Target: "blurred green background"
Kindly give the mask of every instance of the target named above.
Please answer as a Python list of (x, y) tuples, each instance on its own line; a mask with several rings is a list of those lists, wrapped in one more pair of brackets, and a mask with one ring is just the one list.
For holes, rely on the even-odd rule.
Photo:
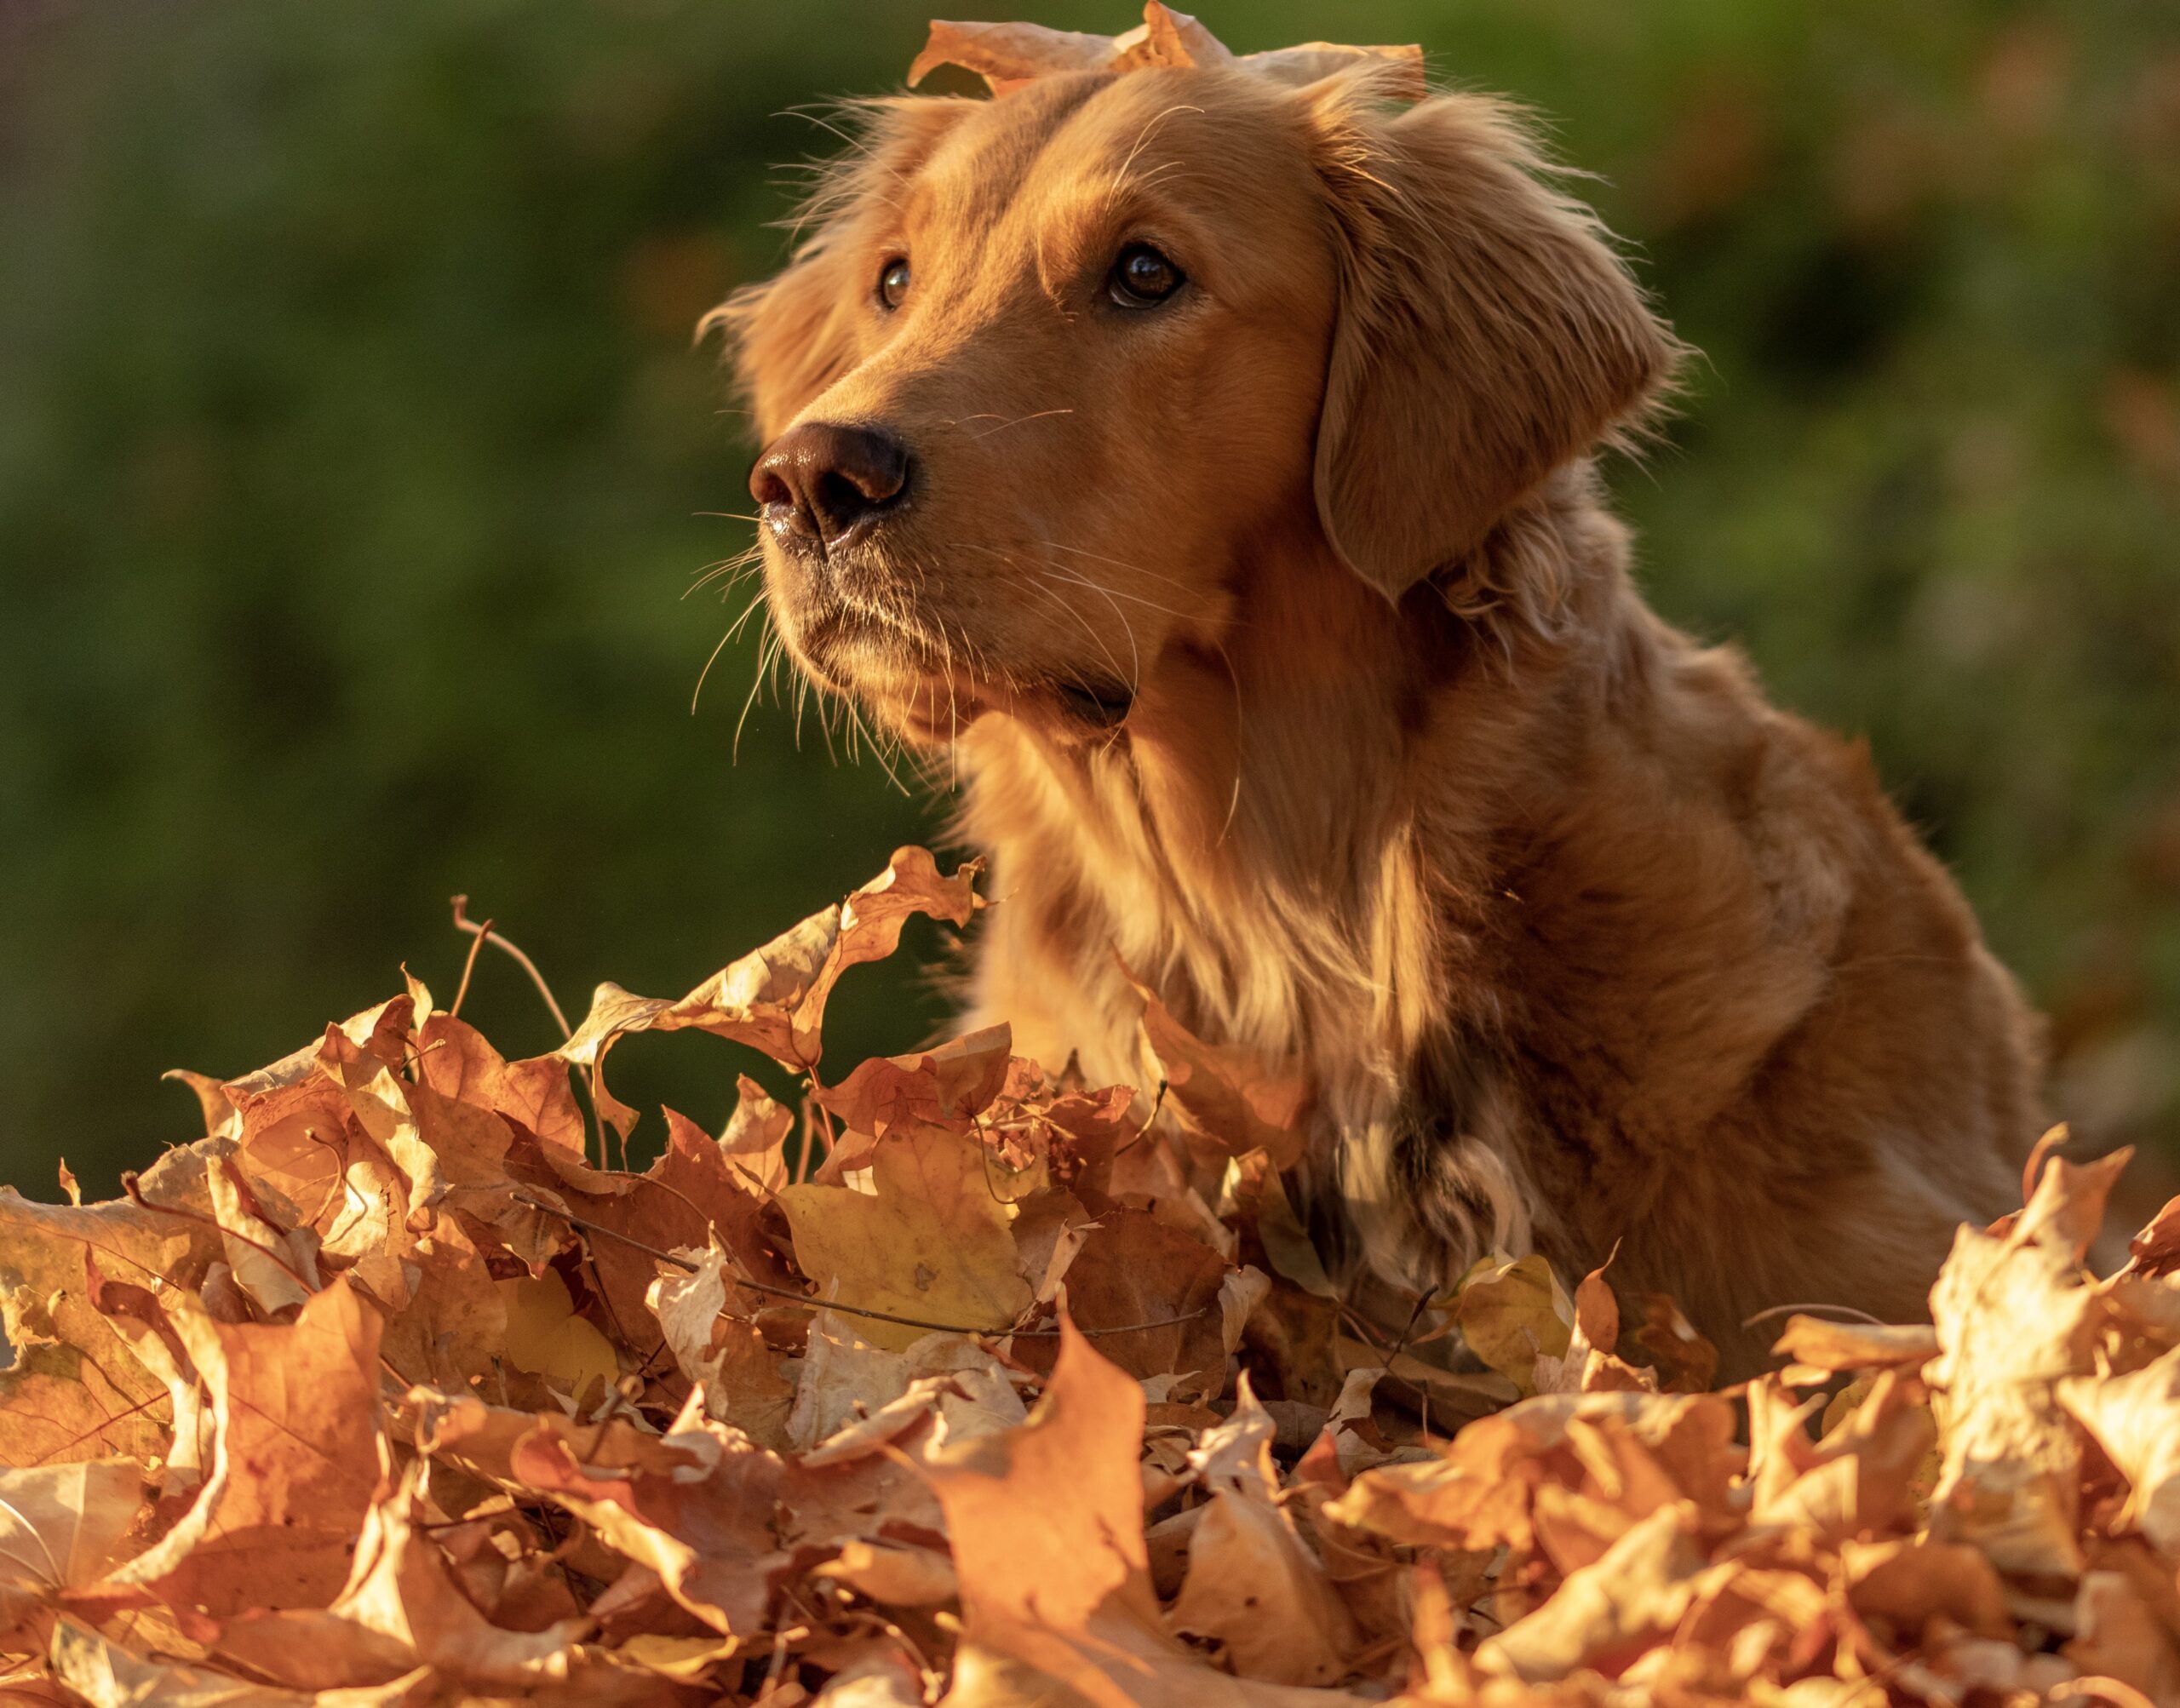
[[(462, 966), (445, 898), (461, 889), (536, 957), (573, 1009), (599, 977), (668, 994), (876, 870), (894, 842), (940, 832), (874, 765), (841, 765), (766, 698), (729, 759), (755, 649), (730, 645), (691, 716), (697, 677), (735, 609), (689, 583), (747, 543), (744, 440), (693, 321), (781, 255), (782, 163), (835, 146), (809, 103), (895, 86), (922, 37), (923, 3), (457, 0), (12, 0), (0, 6), (0, 1177), (47, 1196), (64, 1152), (92, 1192), (196, 1126), (164, 1067), (242, 1072), (396, 989), (402, 959), (447, 996)], [(1870, 741), (1888, 783), (1965, 881), (1995, 943), (2055, 1017), (2058, 1103), (2099, 1138), (2180, 1151), (2180, 25), (2170, 0), (2017, 7), (1945, 0), (1465, 0), (1458, 5), (1248, 0), (1204, 14), (1238, 49), (1314, 37), (1426, 43), (1437, 74), (1535, 104), (1704, 361), (1666, 450), (1615, 477), (1656, 605), (1706, 636), (1740, 638), (1782, 701)], [(616, 1088), (717, 1121), (741, 1054), (711, 1040), (634, 1040)], [(906, 970), (854, 974), (833, 1038), (842, 1056), (913, 1045), (938, 1010)], [(468, 1011), (513, 1053), (557, 1041), (512, 966), (488, 955)], [(1111, 32), (1132, 21), (1124, 4), (1006, 3), (1044, 21)]]

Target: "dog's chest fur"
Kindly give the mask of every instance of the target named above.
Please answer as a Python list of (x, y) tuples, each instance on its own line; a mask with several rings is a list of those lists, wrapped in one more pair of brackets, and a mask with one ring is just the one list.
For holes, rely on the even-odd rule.
[[(1502, 1121), (1488, 1049), (1459, 1024), (1444, 999), (1445, 910), (1431, 895), (1409, 822), (1346, 822), (1341, 857), (1304, 878), (1234, 845), (1264, 834), (1265, 803), (1173, 777), (1118, 746), (1097, 753), (1056, 750), (1010, 728), (979, 745), (962, 825), (968, 837), (991, 851), (993, 908), (978, 958), (971, 1023), (1010, 1021), (1019, 1052), (1055, 1065), (1073, 1057), (1091, 1081), (1153, 1085), (1160, 1070), (1144, 1043), (1133, 975), (1202, 1036), (1303, 1066), (1313, 1089), (1312, 1140), (1301, 1186), (1328, 1210), (1320, 1232), (1388, 1276), (1427, 1287), (1493, 1246), (1525, 1249), (1531, 1234), (1531, 1200), (1492, 1126)], [(1229, 815), (1217, 826), (1183, 821), (1216, 800)]]

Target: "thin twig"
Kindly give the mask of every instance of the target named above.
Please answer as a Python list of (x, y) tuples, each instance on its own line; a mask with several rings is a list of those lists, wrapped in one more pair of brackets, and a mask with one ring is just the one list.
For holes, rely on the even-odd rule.
[(1394, 1344), (1387, 1357), (1388, 1372), (1405, 1350), (1416, 1327), (1435, 1298), (1435, 1291), (1426, 1290), (1420, 1294), (1400, 1336)]
[[(494, 921), (488, 919), (476, 930), (466, 959), (461, 979), (451, 1006), (448, 1012), (450, 1017), (457, 1017), (469, 988), (477, 960), (485, 941), (491, 934)], [(458, 925), (461, 900), (457, 897), (456, 904)]]
[(565, 1039), (572, 1036), (573, 1029), (536, 964), (525, 953), (503, 935), (493, 931), (489, 920), (481, 925), (469, 920), (466, 914), (467, 895), (459, 893), (451, 898), (454, 926), (459, 930), (475, 935), (481, 942), (486, 935), (525, 970), (547, 1006)]
[(1168, 1088), (1168, 1080), (1162, 1075), (1156, 1088), (1151, 1111), (1133, 1136), (1114, 1150), (1113, 1160), (1116, 1161), (1150, 1135), (1160, 1118)]
[[(1062, 1331), (1057, 1327), (995, 1329), (932, 1321), (816, 1298), (806, 1293), (753, 1281), (737, 1275), (729, 1284), (806, 1306), (928, 1331), (974, 1336), (1015, 1336), (1030, 1338), (1058, 1338)], [(624, 1234), (515, 1192), (509, 1195), (514, 1201), (539, 1212), (557, 1217), (578, 1231), (610, 1237), (691, 1275), (699, 1272), (699, 1264)], [(1101, 1337), (1178, 1326), (1203, 1317), (1212, 1307), (1207, 1306), (1180, 1315), (1128, 1325), (1077, 1329), (1087, 1337)]]
[(322, 1290), (320, 1284), (313, 1284), (285, 1255), (270, 1245), (238, 1229), (228, 1228), (215, 1217), (173, 1205), (158, 1203), (142, 1197), (136, 1172), (125, 1170), (120, 1178), (125, 1196), (138, 1207), (206, 1225), (225, 1237), (235, 1239), (260, 1251), (311, 1293)]

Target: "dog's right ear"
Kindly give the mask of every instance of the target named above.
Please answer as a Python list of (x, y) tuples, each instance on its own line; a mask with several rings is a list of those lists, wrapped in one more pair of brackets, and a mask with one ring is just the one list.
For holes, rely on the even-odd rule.
[(855, 148), (825, 167), (792, 224), (810, 232), (796, 246), (788, 266), (772, 278), (742, 288), (698, 323), (698, 339), (721, 330), (739, 389), (749, 402), (760, 444), (774, 438), (807, 404), (856, 364), (858, 328), (866, 316), (875, 279), (862, 277), (869, 246), (869, 221), (892, 213), (904, 183), (955, 122), (981, 103), (955, 97), (908, 96), (858, 101), (849, 110), (863, 122)]

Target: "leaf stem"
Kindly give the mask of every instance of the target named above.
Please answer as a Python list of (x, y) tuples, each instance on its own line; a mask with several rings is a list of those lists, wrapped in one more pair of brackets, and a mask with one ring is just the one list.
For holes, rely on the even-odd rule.
[[(572, 1027), (534, 961), (507, 937), (494, 931), (490, 920), (480, 924), (470, 920), (466, 915), (467, 894), (458, 894), (450, 898), (455, 928), (471, 934), (479, 940), (472, 950), (472, 960), (486, 937), (516, 961), (525, 971), (543, 1000), (565, 1040), (572, 1036)], [(468, 977), (465, 971), (463, 986), (466, 990)]]
[[(448, 1011), (450, 1017), (458, 1017), (469, 988), (477, 960), (485, 941), (491, 935), (494, 921), (488, 918), (475, 931), (467, 955), (460, 981), (451, 1006)], [(461, 924), (461, 912), (464, 897), (456, 897), (456, 926)]]

